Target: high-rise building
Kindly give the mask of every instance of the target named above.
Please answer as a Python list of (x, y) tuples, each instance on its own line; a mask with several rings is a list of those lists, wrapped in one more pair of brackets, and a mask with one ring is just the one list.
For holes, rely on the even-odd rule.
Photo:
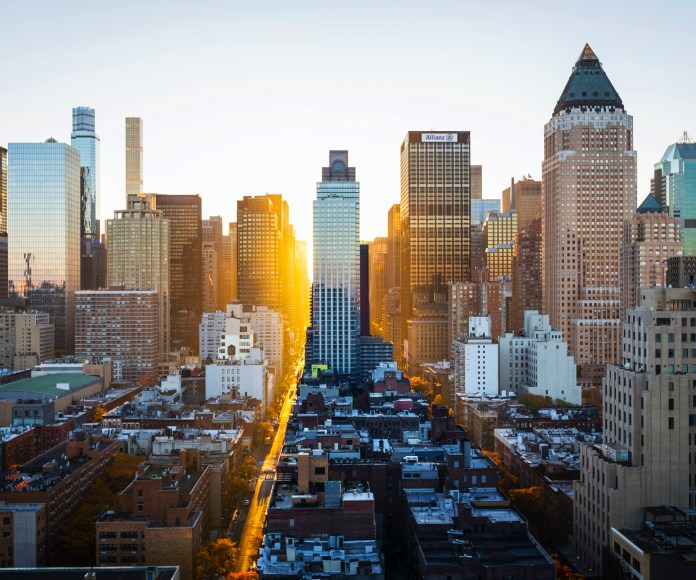
[(471, 204), (471, 225), (481, 225), (484, 223), (489, 212), (493, 211), (500, 212), (501, 210), (501, 199), (472, 199)]
[(482, 235), (484, 250), (484, 264), (489, 280), (510, 279), (515, 237), (518, 232), (518, 215), (514, 207), (506, 212), (489, 212), (483, 226)]
[(107, 283), (109, 287), (121, 287), (127, 290), (152, 290), (157, 292), (159, 304), (159, 334), (158, 344), (163, 354), (169, 352), (171, 316), (170, 309), (171, 294), (170, 285), (170, 221), (164, 218), (163, 213), (152, 208), (153, 196), (144, 194), (129, 194), (127, 198), (127, 209), (115, 212), (115, 219), (107, 220), (107, 240), (108, 248)]
[(667, 259), (666, 283), (666, 287), (680, 288), (685, 287), (696, 287), (696, 256), (680, 256), (678, 257), (672, 257)]
[(664, 206), (668, 207), (670, 215), (679, 219), (681, 234), (684, 245), (684, 252), (686, 256), (696, 255), (696, 146), (685, 132), (681, 140), (669, 146), (659, 163), (655, 164), (655, 177), (652, 181), (651, 188), (654, 197)]
[(515, 182), (514, 178), (511, 179), (511, 186), (502, 191), (502, 212), (508, 212), (513, 208), (517, 211), (518, 219), (518, 231), (527, 230), (531, 222), (541, 218), (542, 200), (542, 182), (534, 180), (529, 176), (521, 178), (522, 180)]
[(420, 304), (413, 309), (411, 318), (406, 323), (407, 330), (404, 343), (404, 347), (406, 358), (406, 370), (410, 376), (420, 375), (421, 367), (424, 363), (434, 363), (447, 359), (450, 353), (450, 343), (448, 339), (448, 313), (447, 304), (443, 303)]
[(143, 193), (143, 122), (141, 118), (137, 117), (127, 117), (125, 122), (126, 134), (126, 195)]
[(216, 311), (214, 312), (203, 312), (199, 329), (199, 355), (204, 364), (209, 360), (213, 363), (218, 357), (218, 353), (221, 341), (221, 337), (225, 329), (225, 325), (226, 313), (222, 311)]
[(317, 197), (313, 203), (313, 274), (312, 297), (312, 356), (308, 358), (316, 364), (325, 363), (339, 375), (351, 377), (357, 379), (359, 374), (360, 324), (360, 249), (359, 226), (359, 184), (355, 179), (355, 168), (348, 165), (348, 151), (330, 151), (329, 167), (322, 168), (322, 181), (317, 184)]
[(71, 144), (80, 154), (81, 186), (81, 234), (83, 239), (98, 240), (97, 220), (99, 213), (100, 159), (100, 137), (95, 131), (95, 110), (88, 107), (77, 107), (72, 109), (72, 123)]
[(233, 300), (237, 300), (237, 222), (230, 222), (228, 226), (228, 242), (223, 241), (223, 298), (222, 302), (225, 306)]
[(401, 255), (402, 251), (401, 238), (400, 204), (393, 204), (388, 211), (387, 238), (386, 274), (386, 286), (382, 301), (382, 318), (380, 325), (384, 338), (393, 344), (394, 360), (403, 361), (403, 347), (400, 296), (401, 272)]
[(81, 289), (96, 289), (99, 285), (98, 274), (101, 268), (105, 267), (105, 255), (104, 248), (100, 241), (100, 235), (98, 218), (99, 214), (100, 192), (100, 137), (95, 131), (95, 110), (88, 107), (77, 107), (72, 109), (72, 122), (71, 145), (80, 152), (81, 218)]
[(275, 207), (273, 198), (268, 195), (254, 197), (246, 196), (237, 202), (237, 299), (247, 307), (254, 305), (264, 305), (276, 310), (281, 310), (283, 296), (281, 270), (281, 257), (283, 236), (282, 227), (282, 197), (280, 207)]
[(170, 246), (169, 250), (170, 264), (170, 343), (172, 348), (177, 349), (187, 347), (194, 351), (198, 349), (198, 327), (202, 311), (201, 294), (202, 267), (200, 258), (202, 241), (202, 204), (200, 195), (177, 195), (151, 194), (155, 201), (154, 209), (162, 212), (162, 217), (170, 221)]
[(541, 311), (542, 305), (542, 232), (541, 219), (536, 219), (529, 224), (526, 230), (521, 231), (515, 236), (511, 270), (512, 286), (511, 290), (512, 294), (510, 313), (510, 329), (518, 334), (524, 331), (524, 312), (528, 310)]
[(8, 214), (12, 216), (8, 223), (9, 250), (8, 283), (11, 295), (27, 299), (31, 308), (48, 312), (56, 330), (55, 346), (58, 353), (72, 354), (74, 350), (74, 292), (80, 289), (80, 153), (69, 145), (57, 142), (52, 138), (43, 143), (10, 143), (8, 149), (9, 166), (8, 177)]
[[(451, 282), (468, 281), (470, 276), (470, 218), (471, 196), (470, 159), (470, 132), (427, 132), (409, 131), (401, 146), (401, 204), (400, 209), (402, 245), (401, 282), (402, 336), (410, 338), (408, 326), (414, 311), (420, 304), (443, 303), (447, 297), (447, 284)], [(414, 367), (415, 361), (408, 360), (408, 368)]]
[(296, 282), (295, 289), (295, 299), (297, 307), (297, 317), (299, 324), (298, 333), (302, 331), (310, 324), (310, 300), (311, 292), (308, 274), (308, 244), (306, 240), (296, 240), (295, 245), (295, 278)]
[(387, 245), (386, 288), (389, 289), (400, 287), (401, 265), (401, 251), (400, 226), (400, 204), (393, 204), (388, 211)]
[[(383, 330), (382, 326), (384, 299), (387, 288), (387, 270), (388, 238), (384, 237), (377, 237), (371, 242), (369, 256), (369, 290), (370, 334), (377, 336), (383, 336)], [(361, 305), (361, 317), (362, 315), (362, 303)]]
[(8, 150), (0, 146), (0, 234), (6, 234), (8, 230), (7, 215), (8, 175)]
[(32, 369), (43, 361), (55, 355), (55, 333), (54, 326), (50, 322), (48, 313), (32, 311), (27, 312), (3, 311), (0, 315), (0, 335), (2, 339), (0, 343), (0, 367), (12, 370)]
[(223, 285), (223, 271), (224, 267), (223, 256), (224, 251), (223, 244), (223, 224), (221, 216), (212, 216), (208, 219), (202, 220), (202, 244), (203, 278), (202, 282), (203, 294), (202, 298), (203, 304), (203, 311), (207, 312), (224, 308), (226, 303), (222, 301)]
[(667, 209), (650, 193), (636, 211), (632, 219), (624, 223), (624, 233), (620, 256), (621, 319), (625, 320), (626, 312), (637, 305), (637, 290), (642, 288), (665, 287), (669, 259), (683, 255), (683, 245), (680, 234), (679, 219), (670, 216)]
[(110, 290), (76, 291), (76, 352), (91, 358), (108, 358), (112, 360), (115, 380), (132, 381), (143, 375), (152, 378), (156, 378), (160, 351), (159, 342), (159, 301), (156, 291), (109, 289)]
[(551, 326), (561, 331), (582, 371), (583, 382), (599, 384), (603, 376), (605, 365), (619, 359), (620, 319), (620, 271), (619, 256), (623, 233), (623, 223), (631, 218), (636, 206), (636, 153), (633, 149), (633, 120), (589, 45), (585, 45), (549, 121), (545, 127), (545, 153), (543, 165), (543, 311), (550, 315)]
[(370, 336), (370, 324), (371, 320), (369, 295), (370, 285), (370, 270), (369, 266), (371, 249), (372, 242), (360, 243), (360, 294), (359, 298), (360, 318), (360, 336)]
[(468, 333), (452, 344), (455, 402), (457, 394), (480, 395), (495, 396), (499, 394), (499, 360), (498, 345), (491, 337), (491, 319), (483, 315), (482, 317), (470, 317)]
[(696, 292), (693, 288), (655, 288), (641, 289), (637, 306), (629, 310), (623, 323), (621, 359), (608, 366), (604, 383), (603, 445), (580, 445), (580, 479), (574, 483), (574, 537), (577, 556), (582, 564), (598, 577), (602, 575), (603, 553), (613, 548), (610, 542), (612, 528), (641, 528), (645, 508), (652, 506), (677, 506), (691, 512), (696, 506), (696, 462), (690, 459), (696, 452), (696, 413), (694, 397), (696, 377)]
[(471, 200), (482, 200), (482, 165), (470, 165), (471, 187)]
[(264, 358), (268, 361), (268, 365), (274, 368), (275, 376), (280, 377), (284, 376), (285, 371), (284, 326), (283, 315), (278, 311), (273, 310), (265, 306), (252, 306), (248, 312), (255, 335), (257, 346), (263, 350)]

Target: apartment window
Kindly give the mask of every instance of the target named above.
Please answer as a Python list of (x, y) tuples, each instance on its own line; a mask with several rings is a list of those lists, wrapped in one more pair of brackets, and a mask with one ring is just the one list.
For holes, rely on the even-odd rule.
[(674, 399), (672, 398), (671, 397), (668, 401), (668, 409), (672, 411), (673, 409), (674, 411)]
[(673, 417), (669, 417), (668, 420), (668, 428), (671, 430), (675, 429), (674, 428), (674, 419)]

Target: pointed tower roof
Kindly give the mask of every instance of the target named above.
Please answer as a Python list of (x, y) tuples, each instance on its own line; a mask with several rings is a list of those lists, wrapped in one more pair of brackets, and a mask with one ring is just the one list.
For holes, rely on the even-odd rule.
[(560, 111), (574, 107), (596, 107), (607, 106), (623, 109), (622, 101), (603, 69), (600, 61), (590, 46), (586, 43), (574, 67), (570, 77), (554, 110), (554, 115), (558, 114)]
[(637, 209), (637, 213), (641, 214), (650, 213), (661, 213), (665, 211), (665, 208), (653, 194), (649, 194)]

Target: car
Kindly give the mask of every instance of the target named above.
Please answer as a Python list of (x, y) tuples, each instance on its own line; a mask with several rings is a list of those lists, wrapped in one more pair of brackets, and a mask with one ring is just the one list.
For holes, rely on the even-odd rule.
[(249, 499), (245, 499), (243, 502), (243, 505), (246, 507), (248, 507), (250, 504), (251, 503)]

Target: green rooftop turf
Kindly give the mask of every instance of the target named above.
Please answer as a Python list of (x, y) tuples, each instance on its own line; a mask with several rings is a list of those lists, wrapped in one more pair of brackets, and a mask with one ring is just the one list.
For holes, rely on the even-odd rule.
[[(0, 397), (6, 393), (13, 393), (17, 392), (32, 393), (39, 395), (61, 396), (80, 388), (84, 387), (101, 379), (97, 376), (89, 375), (84, 375), (80, 373), (56, 373), (24, 379), (0, 386)], [(70, 391), (56, 388), (56, 385), (62, 383), (68, 383)]]

